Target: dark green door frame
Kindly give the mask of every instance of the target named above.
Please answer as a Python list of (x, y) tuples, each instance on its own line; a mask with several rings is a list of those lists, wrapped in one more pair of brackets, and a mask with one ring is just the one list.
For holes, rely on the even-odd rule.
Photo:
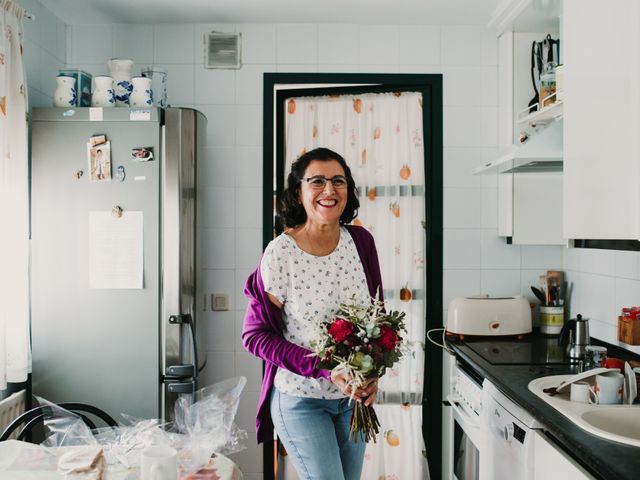
[[(377, 91), (412, 91), (421, 92), (423, 96), (423, 117), (426, 191), (425, 198), (426, 226), (426, 289), (427, 295), (426, 330), (442, 327), (442, 221), (443, 136), (442, 105), (442, 74), (417, 74), (265, 73), (263, 87), (263, 249), (273, 237), (274, 227), (273, 214), (274, 174), (278, 173), (276, 192), (280, 194), (285, 176), (281, 175), (284, 164), (284, 125), (274, 124), (274, 118), (284, 118), (284, 102), (278, 100), (276, 87), (280, 86), (314, 84), (314, 89), (304, 89), (305, 94), (354, 93)], [(425, 339), (425, 376), (423, 402), (423, 434), (427, 449), (431, 478), (441, 478), (442, 394), (442, 351)], [(264, 442), (264, 479), (272, 479), (274, 454), (272, 442)], [(326, 85), (340, 85), (340, 87), (317, 88), (317, 84)]]

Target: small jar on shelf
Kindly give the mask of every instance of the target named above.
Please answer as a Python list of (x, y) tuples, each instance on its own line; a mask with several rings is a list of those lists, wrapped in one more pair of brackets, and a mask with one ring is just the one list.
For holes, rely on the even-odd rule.
[(539, 100), (541, 108), (547, 107), (556, 101), (556, 62), (548, 62), (544, 64), (542, 73), (540, 76)]

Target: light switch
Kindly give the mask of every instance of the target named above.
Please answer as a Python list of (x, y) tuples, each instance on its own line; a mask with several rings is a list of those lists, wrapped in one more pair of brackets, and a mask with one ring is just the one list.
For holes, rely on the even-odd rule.
[(225, 311), (229, 310), (229, 295), (220, 293), (212, 293), (211, 296), (211, 309), (214, 311)]

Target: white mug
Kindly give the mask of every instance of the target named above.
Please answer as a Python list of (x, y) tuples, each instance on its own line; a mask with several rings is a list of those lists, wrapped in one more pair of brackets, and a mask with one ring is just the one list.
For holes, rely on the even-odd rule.
[(142, 451), (141, 464), (141, 480), (177, 480), (177, 472), (178, 468), (177, 459), (177, 451), (171, 447), (165, 446), (151, 446), (146, 448)]
[(570, 400), (575, 402), (596, 404), (598, 401), (598, 397), (594, 389), (586, 382), (575, 382), (571, 384), (570, 395)]
[(610, 371), (605, 373), (596, 375), (595, 380), (595, 391), (598, 397), (598, 403), (603, 404), (622, 404), (622, 397), (624, 380), (624, 376), (622, 373)]

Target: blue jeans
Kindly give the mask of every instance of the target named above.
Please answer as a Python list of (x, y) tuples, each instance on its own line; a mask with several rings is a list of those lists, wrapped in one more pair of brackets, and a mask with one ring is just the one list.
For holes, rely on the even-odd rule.
[(298, 473), (301, 480), (360, 480), (366, 443), (361, 439), (355, 443), (349, 437), (351, 415), (353, 407), (348, 398), (331, 400), (290, 396), (279, 392), (276, 387), (272, 387), (270, 404), (271, 414), (275, 429)]

